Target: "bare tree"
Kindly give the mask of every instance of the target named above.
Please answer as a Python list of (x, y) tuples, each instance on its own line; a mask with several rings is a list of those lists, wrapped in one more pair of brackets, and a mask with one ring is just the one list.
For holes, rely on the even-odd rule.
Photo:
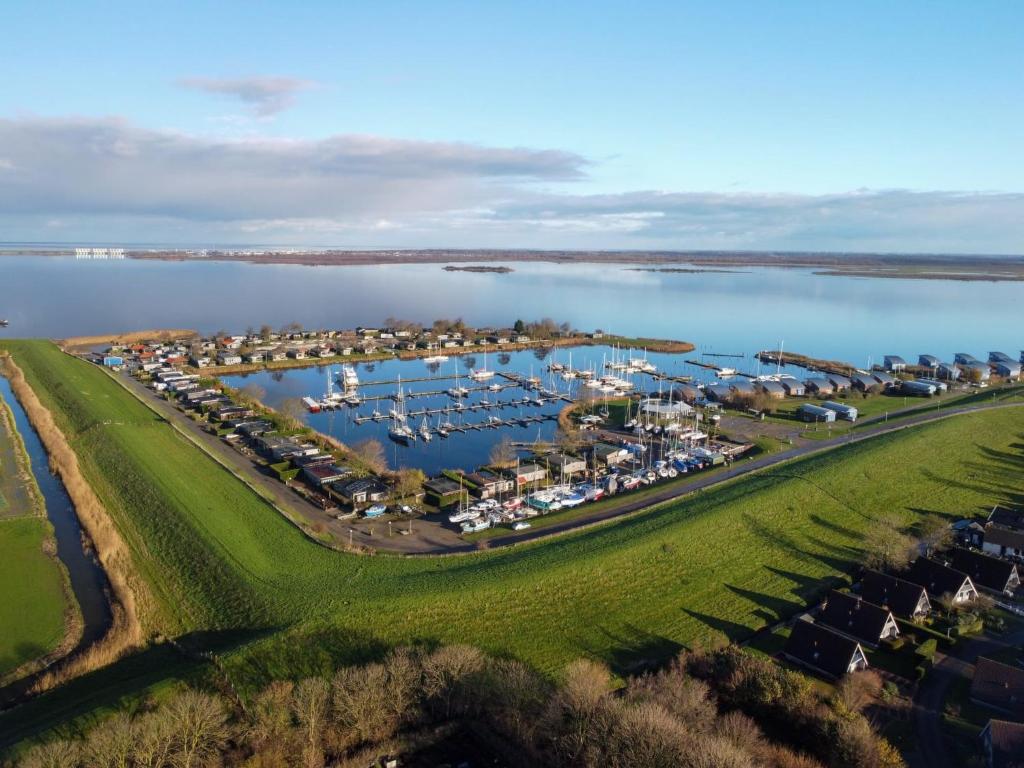
[(244, 403), (252, 405), (258, 405), (262, 403), (267, 394), (265, 388), (255, 383), (249, 383), (241, 388), (236, 395), (236, 399)]
[(203, 765), (218, 753), (225, 744), (229, 734), (226, 709), (222, 701), (217, 697), (196, 690), (187, 690), (174, 698), (164, 707), (163, 713), (174, 727), (174, 751), (171, 757), (171, 764), (177, 768), (190, 768)]
[(426, 480), (425, 474), (419, 468), (403, 468), (396, 473), (392, 496), (396, 504), (407, 502), (410, 498), (414, 500), (422, 491), (423, 484)]
[(30, 750), (25, 756), (20, 764), (24, 768), (76, 768), (81, 764), (79, 747), (77, 743), (69, 740), (58, 740), (45, 743)]
[(118, 712), (103, 722), (103, 727), (92, 730), (85, 740), (83, 751), (85, 763), (96, 768), (131, 768), (135, 763), (135, 745), (138, 737), (137, 728), (130, 715), (124, 712)]
[(833, 704), (841, 713), (859, 713), (880, 695), (882, 687), (882, 678), (872, 670), (867, 670), (844, 676), (840, 681), (835, 690), (833, 697)]
[(287, 398), (278, 406), (277, 411), (285, 421), (289, 429), (296, 429), (303, 425), (303, 419), (306, 409), (302, 402), (299, 398)]
[(449, 720), (460, 707), (465, 689), (465, 683), (469, 677), (481, 671), (484, 667), (485, 659), (481, 651), (475, 647), (464, 645), (452, 645), (439, 648), (424, 659), (423, 664), (424, 691), (442, 717)]
[(504, 437), (501, 441), (493, 446), (490, 451), (489, 457), (489, 461), (492, 466), (505, 468), (514, 465), (518, 454), (508, 437)]
[(864, 539), (865, 562), (869, 567), (887, 570), (902, 568), (913, 558), (916, 552), (916, 542), (902, 530), (900, 518), (896, 515), (889, 514), (881, 517), (869, 529)]
[(398, 721), (388, 702), (388, 672), (382, 663), (340, 669), (335, 676), (332, 684), (334, 711), (339, 726), (350, 739), (352, 745), (382, 741), (392, 736), (397, 729)]
[(929, 555), (938, 550), (944, 549), (949, 546), (952, 540), (952, 530), (946, 520), (939, 515), (932, 514), (922, 518), (916, 527), (917, 536), (926, 555)]
[(302, 680), (295, 688), (292, 699), (293, 714), (301, 727), (303, 740), (303, 764), (309, 768), (322, 768), (324, 760), (322, 735), (330, 712), (331, 694), (331, 686), (325, 679), (313, 677)]
[(384, 446), (377, 440), (370, 438), (353, 444), (349, 450), (354, 459), (370, 471), (378, 473), (386, 471), (387, 463)]

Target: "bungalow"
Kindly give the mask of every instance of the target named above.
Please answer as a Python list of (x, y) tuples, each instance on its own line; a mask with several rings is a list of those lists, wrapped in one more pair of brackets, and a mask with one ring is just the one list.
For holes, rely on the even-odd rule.
[(906, 361), (901, 357), (897, 355), (884, 355), (884, 364), (885, 370), (895, 373), (904, 371), (906, 369), (907, 365)]
[(307, 350), (302, 347), (289, 347), (286, 353), (287, 357), (298, 360), (306, 359), (307, 355)]
[(753, 383), (746, 379), (739, 379), (730, 383), (729, 386), (734, 394), (749, 395), (754, 393), (754, 387)]
[(835, 391), (845, 391), (850, 389), (852, 385), (851, 379), (842, 375), (832, 373), (827, 375), (827, 379), (832, 385)]
[(250, 438), (254, 438), (273, 430), (275, 426), (272, 422), (258, 418), (257, 420), (247, 421), (241, 424), (237, 428), (238, 431)]
[(218, 364), (224, 366), (237, 365), (242, 363), (242, 358), (240, 355), (228, 352), (219, 352), (217, 355)]
[(378, 479), (370, 477), (364, 478), (354, 478), (336, 483), (333, 487), (335, 493), (348, 503), (353, 505), (377, 502), (382, 500), (388, 495), (388, 487)]
[(919, 367), (929, 368), (934, 370), (938, 368), (941, 361), (935, 356), (927, 354), (920, 354), (918, 362)]
[(890, 610), (866, 601), (862, 597), (832, 590), (818, 618), (818, 622), (830, 627), (840, 633), (873, 647), (877, 646), (881, 640), (898, 637), (899, 631), (895, 618)]
[(868, 662), (863, 650), (857, 641), (833, 631), (827, 627), (803, 620), (796, 620), (783, 651), (784, 656), (794, 662), (833, 679), (837, 679), (854, 672), (868, 667)]
[(788, 396), (794, 397), (799, 396), (804, 396), (806, 392), (804, 384), (794, 377), (784, 376), (779, 379), (780, 385), (784, 388)]
[(352, 472), (350, 469), (332, 464), (316, 464), (316, 465), (304, 467), (302, 471), (304, 476), (309, 482), (318, 487), (323, 487), (337, 482), (343, 479)]
[(1024, 717), (1024, 670), (1017, 666), (1000, 663), (991, 659), (982, 657), (976, 663), (974, 675), (970, 690), (970, 700), (978, 704), (1017, 717)]
[(560, 453), (552, 453), (545, 456), (543, 460), (547, 465), (553, 476), (560, 477), (571, 477), (573, 474), (585, 472), (587, 468), (587, 464), (585, 459)]
[(1019, 768), (1021, 755), (1024, 755), (1024, 724), (994, 719), (990, 719), (981, 732), (979, 737), (982, 742), (986, 768)]
[(1024, 530), (1015, 530), (1011, 528), (991, 523), (986, 523), (982, 548), (984, 552), (997, 556), (1024, 557)]
[(806, 403), (799, 406), (797, 410), (797, 414), (802, 421), (809, 422), (820, 422), (831, 423), (836, 421), (836, 411)]
[(938, 365), (937, 370), (937, 374), (938, 378), (949, 381), (957, 381), (961, 376), (961, 371), (956, 365), (943, 362)]
[(815, 393), (821, 395), (830, 395), (835, 391), (835, 387), (828, 379), (821, 377), (810, 377), (805, 382), (805, 387), (807, 392)]
[(952, 596), (953, 602), (958, 604), (968, 602), (977, 596), (977, 591), (969, 575), (929, 558), (919, 557), (904, 574), (904, 578), (925, 588), (931, 600), (938, 599), (947, 594)]
[(887, 388), (895, 386), (897, 382), (893, 377), (886, 373), (879, 371), (874, 371), (871, 375), (875, 382), (885, 388)]
[(865, 374), (854, 374), (851, 378), (853, 388), (866, 392), (873, 390), (879, 386), (880, 382), (872, 376)]
[(269, 359), (276, 362), (285, 360), (287, 357), (287, 351), (282, 349), (275, 349), (269, 353)]
[(303, 469), (310, 467), (331, 464), (334, 462), (334, 458), (331, 454), (319, 452), (311, 454), (296, 456), (292, 460), (296, 467)]
[(544, 481), (547, 477), (547, 470), (537, 464), (530, 463), (521, 465), (509, 473), (515, 480), (517, 487), (536, 482)]
[(494, 498), (501, 494), (513, 491), (515, 486), (513, 478), (499, 475), (485, 469), (483, 469), (465, 476), (466, 481), (475, 487), (475, 495), (482, 499)]
[(971, 353), (959, 352), (954, 354), (954, 363), (961, 365), (968, 365), (975, 364), (979, 362)]
[(870, 569), (865, 571), (861, 584), (861, 596), (868, 602), (890, 610), (894, 615), (907, 620), (915, 621), (927, 616), (931, 608), (929, 599), (925, 588), (918, 584)]
[(784, 399), (787, 393), (786, 389), (780, 382), (769, 380), (765, 380), (760, 382), (759, 383), (759, 389), (773, 399)]
[(244, 355), (246, 362), (254, 364), (265, 362), (267, 358), (267, 352), (257, 350)]
[(275, 435), (265, 435), (257, 439), (257, 445), (264, 453), (268, 454), (276, 461), (281, 461), (296, 456), (300, 456), (317, 452), (314, 446), (312, 451), (307, 450), (312, 446), (306, 446), (291, 438)]
[(705, 387), (704, 392), (707, 398), (717, 402), (727, 402), (733, 397), (733, 389), (728, 384), (712, 384)]
[(994, 363), (993, 368), (994, 372), (999, 376), (1010, 380), (1015, 381), (1020, 379), (1022, 367), (1020, 363), (1012, 361)]
[(590, 454), (593, 458), (594, 463), (608, 467), (616, 466), (629, 458), (630, 454), (626, 448), (606, 443), (596, 443), (591, 448)]
[(425, 499), (426, 503), (439, 508), (447, 507), (460, 502), (465, 494), (463, 486), (447, 477), (442, 476), (425, 481), (423, 487), (426, 493)]
[(243, 418), (247, 418), (254, 415), (254, 410), (250, 407), (238, 405), (230, 405), (216, 409), (213, 413), (214, 417), (219, 421), (223, 421), (231, 419)]
[(961, 548), (957, 548), (952, 551), (952, 566), (958, 570), (968, 575), (976, 586), (1001, 594), (1012, 595), (1020, 583), (1019, 575), (1015, 564), (1009, 561), (978, 552)]

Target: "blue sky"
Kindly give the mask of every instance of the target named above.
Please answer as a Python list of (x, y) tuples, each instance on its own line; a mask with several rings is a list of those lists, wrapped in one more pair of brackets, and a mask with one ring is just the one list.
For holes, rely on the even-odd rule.
[(7, 2), (0, 10), (5, 43), (0, 50), (0, 239), (284, 243), (329, 245), (787, 249), (1024, 252), (1024, 4), (984, 2), (870, 3), (301, 3), (56, 4)]

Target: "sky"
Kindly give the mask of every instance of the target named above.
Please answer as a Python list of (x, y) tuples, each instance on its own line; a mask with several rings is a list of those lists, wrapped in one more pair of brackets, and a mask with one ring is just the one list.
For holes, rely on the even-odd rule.
[(1024, 4), (1017, 2), (656, 2), (205, 3), (7, 2), (0, 4), (0, 241), (381, 247), (812, 250), (1024, 254)]

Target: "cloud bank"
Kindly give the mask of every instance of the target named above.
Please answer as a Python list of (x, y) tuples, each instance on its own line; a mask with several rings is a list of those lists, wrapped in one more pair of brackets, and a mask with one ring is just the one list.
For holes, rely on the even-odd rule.
[(858, 250), (1000, 253), (1024, 253), (1024, 194), (950, 191), (862, 190), (825, 195), (633, 191), (614, 194), (575, 193), (586, 180), (590, 164), (583, 156), (562, 150), (489, 147), (464, 143), (397, 140), (374, 136), (340, 135), (317, 140), (277, 139), (220, 139), (142, 128), (120, 119), (29, 119), (0, 120), (0, 226), (9, 239), (53, 239), (53, 227), (63, 228), (72, 237), (126, 241), (233, 242), (421, 247), (477, 247)]
[(311, 81), (288, 77), (270, 76), (262, 77), (228, 78), (191, 77), (179, 79), (178, 84), (186, 88), (229, 97), (239, 100), (250, 109), (257, 117), (270, 117), (293, 106), (297, 93), (313, 88), (315, 84)]

